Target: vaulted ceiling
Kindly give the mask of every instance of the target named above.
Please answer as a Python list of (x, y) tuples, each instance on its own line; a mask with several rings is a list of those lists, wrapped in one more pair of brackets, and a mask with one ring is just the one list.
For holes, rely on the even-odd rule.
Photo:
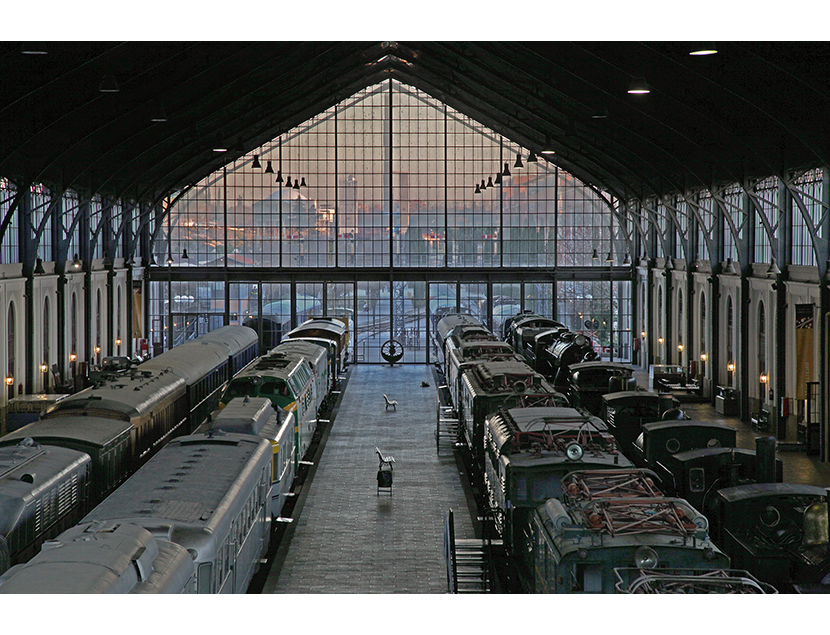
[[(799, 42), (719, 42), (716, 56), (689, 56), (690, 43), (676, 42), (47, 42), (45, 55), (22, 54), (21, 43), (0, 43), (0, 176), (137, 200), (153, 200), (201, 179), (231, 159), (253, 149), (365, 87), (390, 77), (414, 86), (535, 152), (549, 145), (557, 151), (552, 160), (584, 180), (627, 200), (830, 164), (830, 44)], [(629, 81), (642, 76), (652, 89), (648, 95), (627, 94)], [(99, 92), (103, 76), (113, 75), (119, 92)], [(160, 107), (167, 121), (150, 121)]]

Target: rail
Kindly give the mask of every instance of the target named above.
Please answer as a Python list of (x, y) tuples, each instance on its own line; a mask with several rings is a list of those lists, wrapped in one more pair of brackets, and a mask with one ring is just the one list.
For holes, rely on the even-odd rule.
[(444, 530), (443, 534), (444, 550), (444, 554), (447, 570), (448, 592), (454, 594), (458, 594), (457, 561), (455, 543), (454, 520), (453, 510), (449, 509), (444, 521)]

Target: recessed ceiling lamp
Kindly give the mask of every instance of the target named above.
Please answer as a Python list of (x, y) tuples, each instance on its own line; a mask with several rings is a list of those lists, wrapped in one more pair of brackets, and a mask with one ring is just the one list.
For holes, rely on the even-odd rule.
[(690, 49), (689, 55), (696, 56), (703, 56), (716, 54), (718, 52), (714, 42), (694, 42)]
[(227, 152), (227, 148), (221, 147), (214, 147), (212, 150), (213, 152), (218, 153), (222, 153)]
[(627, 92), (630, 94), (646, 94), (650, 93), (650, 88), (646, 81), (644, 77), (638, 77), (631, 80)]
[(28, 55), (44, 55), (48, 54), (47, 48), (44, 42), (24, 42), (21, 46), (21, 53)]
[(155, 123), (158, 122), (166, 122), (168, 118), (162, 104), (153, 100), (151, 107), (150, 121)]
[(107, 74), (103, 76), (98, 88), (99, 92), (106, 93), (116, 93), (120, 91), (119, 86), (115, 78), (112, 74)]

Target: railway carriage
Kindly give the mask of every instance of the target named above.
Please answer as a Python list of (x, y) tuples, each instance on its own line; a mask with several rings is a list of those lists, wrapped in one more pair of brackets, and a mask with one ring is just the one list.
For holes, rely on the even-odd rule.
[(0, 594), (68, 593), (81, 594), (121, 594), (194, 593), (196, 588), (195, 568), (193, 560), (187, 550), (181, 546), (155, 537), (144, 528), (129, 523), (84, 523), (67, 530), (55, 539), (45, 543), (40, 553), (27, 563), (19, 565), (0, 577)]
[(483, 462), (484, 433), (486, 416), (500, 407), (510, 407), (518, 405), (563, 405), (565, 396), (555, 392), (545, 379), (521, 361), (509, 360), (510, 361), (478, 362), (461, 375), (460, 386), (460, 422), (466, 443), (476, 463), (481, 467)]
[(313, 401), (313, 410), (316, 415), (322, 408), (335, 379), (331, 375), (333, 369), (329, 366), (330, 357), (326, 348), (322, 345), (307, 340), (297, 339), (283, 341), (273, 352), (293, 353), (305, 358), (311, 367), (313, 375), (312, 385)]
[(190, 553), (196, 567), (196, 589), (198, 593), (244, 593), (267, 549), (270, 537), (269, 515), (272, 455), (271, 443), (260, 437), (216, 432), (204, 435), (189, 435), (173, 440), (125, 483), (89, 513), (82, 522), (105, 521), (134, 524), (145, 528), (156, 538), (179, 544)]
[(43, 446), (28, 439), (0, 448), (0, 573), (18, 563), (27, 561), (36, 554), (41, 544), (77, 522), (88, 509), (89, 495), (90, 458), (86, 454), (68, 448)]
[(321, 343), (316, 340), (323, 340), (329, 342), (333, 346), (335, 353), (333, 359), (333, 378), (337, 377), (344, 371), (346, 363), (346, 357), (349, 345), (349, 339), (348, 318), (341, 318), (330, 316), (322, 316), (308, 320), (286, 334), (283, 339), (301, 339)]
[(787, 483), (755, 483), (720, 489), (715, 495), (711, 515), (716, 523), (714, 538), (730, 556), (734, 567), (747, 570), (759, 579), (785, 591), (793, 591), (793, 585), (814, 585), (825, 593), (830, 586), (830, 555), (828, 551), (828, 515), (827, 490), (816, 486)]
[(633, 443), (642, 431), (642, 424), (659, 421), (667, 410), (676, 408), (679, 403), (677, 399), (666, 394), (642, 391), (622, 391), (602, 395), (602, 417), (611, 432), (616, 438), (621, 451), (628, 456), (631, 456)]
[(571, 471), (582, 469), (616, 469), (632, 467), (631, 463), (617, 451), (615, 441), (599, 419), (571, 408), (557, 407), (531, 407), (523, 408), (499, 409), (487, 418), (484, 465), (485, 483), (491, 508), (498, 511), (496, 522), (508, 550), (521, 557), (528, 546), (526, 541), (529, 516), (535, 508), (549, 498), (562, 496), (562, 478)]
[(272, 451), (271, 482), (271, 500), (270, 517), (275, 518), (280, 515), (292, 485), (295, 474), (294, 449), (294, 413), (289, 412), (280, 417), (279, 411), (274, 409), (270, 400), (266, 398), (253, 398), (246, 397), (232, 399), (226, 407), (216, 413), (210, 425), (210, 430), (238, 434), (245, 434), (262, 437), (271, 443)]
[(577, 363), (569, 365), (567, 380), (567, 394), (571, 403), (575, 407), (581, 407), (598, 416), (602, 416), (602, 395), (622, 391), (636, 391), (636, 380), (633, 376), (634, 368), (627, 364), (596, 360)]
[(670, 456), (679, 452), (698, 449), (723, 447), (732, 448), (737, 445), (737, 430), (729, 425), (706, 421), (660, 421), (643, 424), (640, 433), (631, 446), (630, 458), (637, 466), (653, 468), (663, 480), (671, 479), (671, 471), (667, 463)]
[(509, 345), (501, 341), (475, 340), (461, 342), (456, 346), (450, 348), (446, 364), (446, 381), (450, 391), (450, 396), (453, 407), (457, 412), (460, 408), (461, 400), (461, 387), (460, 378), (468, 369), (483, 361), (507, 361), (512, 360), (518, 362), (522, 361)]
[(314, 392), (314, 372), (308, 360), (304, 356), (290, 350), (283, 350), (278, 346), (268, 354), (258, 359), (249, 367), (240, 373), (230, 382), (226, 391), (221, 400), (222, 408), (236, 397), (264, 397), (270, 400), (275, 409), (293, 413), (295, 424), (294, 457), (295, 467), (310, 445), (317, 421), (317, 415)]
[(128, 421), (91, 416), (68, 415), (38, 421), (0, 438), (0, 448), (13, 447), (28, 438), (48, 448), (64, 448), (84, 453), (90, 460), (90, 466), (88, 499), (82, 502), (86, 505), (94, 505), (123, 482), (136, 467), (133, 454), (135, 427)]
[(542, 593), (613, 593), (619, 582), (617, 576), (626, 563), (630, 563), (628, 571), (688, 569), (706, 571), (728, 569), (730, 559), (708, 538), (708, 520), (682, 499), (662, 497), (648, 498), (615, 498), (591, 501), (583, 505), (567, 506), (554, 497), (537, 507), (531, 518), (532, 553), (534, 560), (535, 591)]
[(135, 469), (172, 438), (187, 432), (190, 426), (190, 412), (186, 380), (166, 365), (164, 369), (137, 369), (69, 396), (46, 409), (42, 415), (42, 420), (73, 418), (73, 423), (63, 422), (69, 425), (77, 425), (85, 418), (107, 419), (127, 422), (133, 427), (130, 433), (131, 455), (131, 468)]

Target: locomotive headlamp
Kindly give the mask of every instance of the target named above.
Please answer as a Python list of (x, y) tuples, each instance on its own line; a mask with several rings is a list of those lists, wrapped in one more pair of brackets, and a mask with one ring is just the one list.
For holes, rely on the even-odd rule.
[(634, 558), (635, 566), (641, 569), (654, 569), (658, 564), (659, 558), (657, 552), (649, 546), (642, 546), (636, 550)]
[(568, 445), (566, 449), (566, 454), (568, 459), (576, 461), (582, 458), (584, 451), (581, 445), (577, 442), (573, 442)]

